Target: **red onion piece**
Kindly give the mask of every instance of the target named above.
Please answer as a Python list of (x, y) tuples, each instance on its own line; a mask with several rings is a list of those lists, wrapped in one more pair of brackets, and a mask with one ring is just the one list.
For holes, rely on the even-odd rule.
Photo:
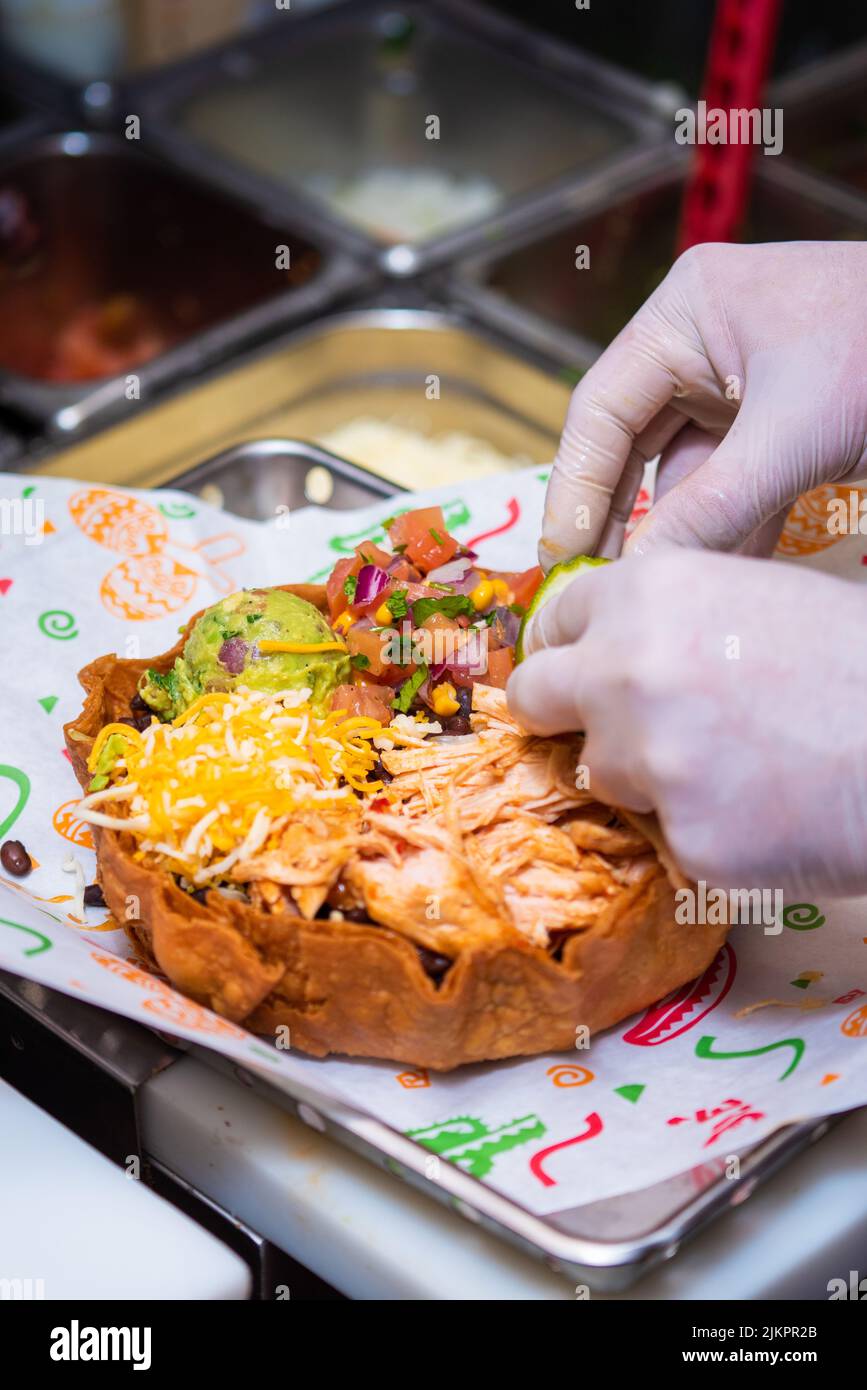
[(389, 584), (389, 577), (384, 569), (374, 564), (366, 564), (361, 569), (358, 575), (353, 604), (357, 606), (363, 606), (375, 601)]
[(518, 634), (521, 624), (521, 619), (508, 608), (500, 605), (494, 611), (493, 621), (491, 627), (496, 633), (500, 641), (506, 646), (514, 646), (517, 641)]
[(240, 675), (244, 668), (248, 645), (246, 641), (239, 637), (234, 637), (223, 642), (218, 653), (218, 661), (233, 675)]
[(426, 582), (430, 584), (437, 584), (441, 583), (452, 584), (466, 577), (467, 572), (473, 567), (470, 558), (463, 557), (458, 559), (454, 559), (443, 565), (429, 572), (426, 577)]

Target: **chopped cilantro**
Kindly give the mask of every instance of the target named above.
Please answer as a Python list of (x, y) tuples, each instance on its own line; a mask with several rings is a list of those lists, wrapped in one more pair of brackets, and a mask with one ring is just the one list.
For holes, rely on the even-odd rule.
[(446, 543), (441, 535), (435, 528), (429, 528), (429, 532), (435, 541), (437, 545), (442, 546)]
[(357, 576), (350, 575), (344, 580), (343, 590), (344, 594), (348, 597), (350, 601), (354, 600), (357, 584)]
[(356, 653), (351, 658), (351, 664), (355, 669), (362, 670), (367, 669), (370, 665), (370, 661), (368, 657), (362, 653)]
[(509, 604), (509, 611), (517, 617), (522, 618), (525, 616), (526, 610), (524, 606), (518, 603)]
[(407, 549), (407, 543), (403, 543), (398, 545), (393, 546), (393, 552), (399, 555), (403, 555)]
[(387, 605), (394, 621), (398, 620), (406, 616), (408, 611), (408, 606), (406, 594), (406, 590), (395, 590), (387, 600)]
[(413, 620), (416, 626), (421, 626), (428, 617), (437, 612), (441, 613), (450, 618), (454, 618), (462, 614), (470, 615), (474, 613), (473, 605), (468, 595), (456, 594), (449, 594), (439, 598), (421, 598), (416, 600), (413, 605)]
[(147, 683), (156, 687), (167, 695), (173, 701), (179, 698), (179, 686), (177, 672), (173, 668), (163, 674), (153, 669), (148, 669), (145, 674)]
[(388, 530), (394, 524), (396, 520), (396, 516), (390, 516), (381, 522), (380, 525), (384, 530)]
[(396, 696), (392, 701), (392, 707), (399, 712), (407, 713), (415, 696), (427, 677), (428, 669), (426, 665), (422, 663), (400, 687)]

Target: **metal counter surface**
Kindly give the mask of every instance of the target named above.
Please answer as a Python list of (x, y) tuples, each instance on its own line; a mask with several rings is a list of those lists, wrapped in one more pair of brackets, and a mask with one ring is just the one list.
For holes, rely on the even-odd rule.
[[(167, 1071), (146, 1082), (141, 1095), (142, 1131), (147, 1152), (253, 1227), (343, 1293), (362, 1300), (575, 1300), (575, 1290), (565, 1279), (478, 1228), (458, 1213), (451, 1213), (195, 1059), (185, 1056)], [(867, 1110), (848, 1115), (822, 1141), (788, 1164), (748, 1200), (695, 1238), (672, 1260), (620, 1295), (593, 1295), (597, 1298), (680, 1300), (826, 1299), (828, 1280), (867, 1266)]]

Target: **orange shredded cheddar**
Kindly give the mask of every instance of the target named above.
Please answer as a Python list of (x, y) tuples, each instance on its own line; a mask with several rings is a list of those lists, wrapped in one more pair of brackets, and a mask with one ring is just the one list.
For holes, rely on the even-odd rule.
[(298, 653), (302, 654), (332, 651), (347, 652), (346, 645), (338, 641), (329, 641), (314, 643), (268, 640), (260, 640), (257, 645), (261, 654), (284, 653)]
[(317, 712), (309, 702), (309, 691), (261, 692), (244, 687), (202, 695), (171, 723), (153, 722), (143, 733), (121, 723), (105, 726), (94, 742), (88, 763), (92, 770), (107, 739), (117, 733), (124, 739), (123, 755), (111, 770), (109, 786), (85, 796), (79, 805), (81, 818), (93, 824), (132, 834), (144, 859), (178, 874), (194, 886), (229, 881), (233, 864), (273, 845), (292, 816), (314, 808), (356, 821), (363, 807), (355, 791), (370, 795), (382, 789), (382, 783), (367, 780), (379, 756), (371, 741), (383, 733), (383, 725), (375, 719)]

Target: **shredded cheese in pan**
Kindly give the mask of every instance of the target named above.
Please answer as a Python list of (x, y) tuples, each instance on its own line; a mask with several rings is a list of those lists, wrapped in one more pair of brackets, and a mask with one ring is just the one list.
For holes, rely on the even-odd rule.
[(135, 836), (137, 857), (155, 862), (198, 886), (222, 880), (235, 863), (273, 845), (292, 814), (316, 808), (357, 820), (362, 804), (354, 793), (377, 794), (384, 784), (366, 780), (378, 757), (371, 741), (384, 731), (378, 720), (337, 711), (322, 715), (309, 704), (310, 691), (286, 690), (273, 694), (241, 687), (230, 693), (218, 692), (203, 695), (170, 724), (155, 720), (142, 732), (119, 722), (102, 728), (87, 759), (92, 772), (108, 737), (119, 735), (125, 748), (112, 769), (110, 785), (85, 797), (80, 804), (82, 820)]

